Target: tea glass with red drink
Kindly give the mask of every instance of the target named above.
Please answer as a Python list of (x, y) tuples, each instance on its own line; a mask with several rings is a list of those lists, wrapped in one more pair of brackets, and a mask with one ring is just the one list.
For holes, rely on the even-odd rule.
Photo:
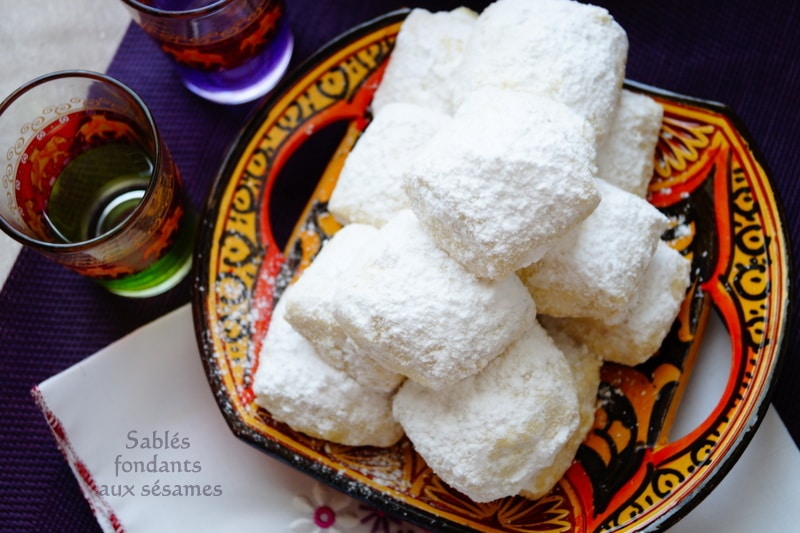
[(163, 293), (178, 284), (191, 270), (197, 218), (187, 196), (178, 170), (146, 105), (129, 87), (106, 75), (85, 71), (64, 71), (46, 75), (28, 82), (0, 103), (0, 151), (5, 157), (0, 193), (0, 229), (16, 240), (74, 271), (93, 279), (113, 293), (133, 297), (146, 297)]
[(293, 37), (290, 30), (283, 0), (122, 0), (135, 21), (158, 45), (163, 52), (171, 58), (185, 86), (197, 95), (214, 102), (226, 104), (239, 104), (254, 100), (270, 91), (280, 79), (289, 65), (293, 48)]

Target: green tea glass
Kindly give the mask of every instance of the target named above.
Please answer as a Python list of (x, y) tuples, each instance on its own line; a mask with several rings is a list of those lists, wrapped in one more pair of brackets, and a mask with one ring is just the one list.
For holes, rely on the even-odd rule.
[(66, 71), (49, 74), (33, 80), (16, 90), (0, 104), (0, 148), (5, 154), (5, 165), (0, 186), (0, 229), (24, 245), (33, 248), (69, 269), (93, 279), (113, 293), (131, 297), (149, 297), (165, 292), (180, 282), (191, 269), (197, 219), (182, 185), (179, 173), (147, 107), (131, 89), (106, 75), (85, 71)]

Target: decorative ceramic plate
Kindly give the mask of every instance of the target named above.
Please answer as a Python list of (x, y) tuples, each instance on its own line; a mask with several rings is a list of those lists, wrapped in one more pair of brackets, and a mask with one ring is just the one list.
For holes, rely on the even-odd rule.
[[(765, 412), (786, 336), (790, 275), (786, 231), (775, 194), (759, 158), (731, 112), (724, 107), (629, 83), (627, 88), (650, 95), (665, 108), (649, 200), (671, 218), (673, 228), (663, 237), (693, 261), (693, 282), (676, 323), (660, 350), (646, 363), (635, 368), (606, 364), (602, 370), (601, 402), (594, 425), (570, 469), (549, 494), (535, 501), (517, 496), (478, 505), (446, 485), (429, 468), (406, 439), (388, 449), (340, 446), (295, 432), (255, 404), (251, 383), (272, 311), (284, 288), (312, 261), (321, 244), (340, 228), (325, 207), (347, 153), (370, 120), (369, 105), (406, 12), (396, 12), (349, 31), (319, 52), (275, 91), (248, 123), (219, 174), (206, 206), (195, 268), (194, 313), (201, 355), (211, 388), (228, 425), (238, 437), (293, 466), (373, 506), (430, 529), (533, 532), (662, 529), (676, 522), (717, 485), (746, 447)], [(723, 319), (731, 338), (730, 369), (726, 387), (713, 412), (692, 431), (673, 442), (669, 432), (697, 354), (708, 316), (713, 309)]]

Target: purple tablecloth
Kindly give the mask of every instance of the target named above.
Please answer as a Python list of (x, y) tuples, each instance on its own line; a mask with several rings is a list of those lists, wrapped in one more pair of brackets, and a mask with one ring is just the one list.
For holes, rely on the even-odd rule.
[[(191, 287), (188, 280), (165, 296), (139, 301), (116, 297), (25, 249), (21, 254), (0, 297), (0, 531), (98, 531), (96, 524), (29, 393), (31, 386), (68, 367), (138, 327), (189, 301)], [(643, 2), (632, 0), (599, 0), (628, 32), (630, 43), (628, 78), (672, 91), (728, 104), (745, 124), (763, 157), (784, 205), (794, 251), (800, 249), (800, 111), (800, 3), (793, 0), (730, 0), (725, 2), (678, 0)], [(167, 61), (137, 27), (130, 27), (108, 72), (135, 89), (150, 107), (183, 174), (195, 206), (199, 209), (229, 146), (254, 106), (223, 107), (203, 101), (183, 89)], [(480, 9), (489, 2), (413, 2), (354, 0), (288, 0), (290, 19), (296, 39), (293, 67), (337, 34), (358, 23), (399, 7), (425, 6), (433, 10), (450, 9), (462, 4)], [(800, 443), (800, 403), (793, 398), (792, 386), (800, 380), (800, 333), (791, 331), (782, 372), (774, 392), (773, 402), (795, 441)]]

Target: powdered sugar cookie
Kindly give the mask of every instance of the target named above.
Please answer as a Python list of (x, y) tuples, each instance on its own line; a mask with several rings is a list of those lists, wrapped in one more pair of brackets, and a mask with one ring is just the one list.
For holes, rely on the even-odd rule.
[(596, 183), (595, 151), (589, 139), (587, 123), (562, 104), (528, 94), (499, 89), (483, 89), (471, 93), (450, 123), (444, 126), (420, 152), (404, 176), (404, 185), (411, 207), (425, 229), (439, 246), (477, 276), (493, 279), (501, 278), (540, 259), (554, 242), (586, 217), (600, 203)]
[(444, 390), (436, 392), (409, 380), (401, 387), (394, 399), (393, 412), (417, 451), (442, 480), (477, 502), (484, 502), (519, 493), (531, 478), (550, 466), (574, 433), (579, 423), (577, 395), (569, 366), (564, 356), (537, 322), (514, 344), (480, 373)]
[(360, 352), (340, 327), (332, 312), (338, 281), (347, 271), (353, 260), (363, 253), (378, 232), (374, 227), (362, 224), (352, 224), (343, 227), (327, 241), (312, 262), (293, 285), (292, 290), (285, 293), (282, 299), (285, 303), (285, 319), (313, 345), (318, 355), (324, 359), (335, 368), (344, 372), (365, 387), (385, 392), (393, 392), (403, 380), (402, 376), (379, 365), (370, 357)]
[(381, 108), (359, 138), (346, 159), (328, 203), (328, 210), (341, 224), (362, 223), (380, 227), (399, 211), (409, 207), (409, 202), (402, 185), (402, 177), (411, 160), (425, 143), (451, 118), (447, 115), (409, 103), (391, 103)]
[(380, 364), (415, 381), (435, 389), (445, 388), (478, 372), (535, 322), (535, 307), (533, 301), (518, 278), (512, 275), (500, 280), (481, 280), (469, 272), (435, 245), (410, 211), (403, 211), (381, 228), (376, 239), (338, 284), (339, 297), (335, 301), (333, 314), (348, 336)]
[(464, 60), (457, 74), (459, 85), (467, 92), (473, 88), (489, 86), (529, 92), (558, 100), (589, 121), (598, 140), (608, 132), (617, 106), (624, 78), (628, 49), (627, 34), (605, 9), (571, 0), (497, 0), (480, 14), (464, 52)]
[(603, 199), (591, 215), (557, 243), (540, 261), (521, 270), (519, 276), (531, 292), (540, 313), (555, 316), (598, 318), (611, 325), (622, 320), (652, 257), (663, 233), (668, 227), (668, 218), (645, 200), (601, 180), (596, 180)]
[(433, 12), (420, 8), (412, 9), (402, 25), (381, 82), (373, 97), (372, 108), (376, 113), (391, 102), (407, 102), (448, 114), (453, 113), (452, 86), (453, 73), (461, 62), (465, 43), (471, 33), (477, 14), (466, 8), (462, 7), (451, 11)]
[(524, 496), (537, 499), (548, 493), (570, 467), (580, 446), (593, 426), (597, 404), (597, 393), (600, 382), (600, 371), (603, 360), (584, 345), (580, 344), (561, 331), (552, 328), (547, 330), (556, 346), (561, 350), (568, 362), (577, 393), (579, 414), (579, 423), (565, 445), (558, 453), (550, 466), (535, 473), (520, 492)]
[(640, 197), (646, 197), (648, 185), (653, 175), (655, 150), (661, 127), (663, 116), (663, 108), (654, 100), (646, 95), (623, 90), (611, 129), (597, 151), (598, 177)]
[(690, 262), (666, 243), (660, 241), (651, 262), (632, 299), (622, 322), (609, 324), (601, 320), (542, 317), (543, 324), (561, 329), (587, 346), (606, 360), (627, 365), (636, 365), (645, 361), (656, 352), (669, 332), (678, 313), (690, 282)]
[[(364, 388), (344, 373), (330, 366), (317, 355), (312, 345), (284, 319), (285, 304), (282, 298), (277, 304), (261, 351), (253, 385), (257, 403), (269, 411), (274, 418), (307, 435), (346, 445), (391, 446), (402, 437), (403, 431), (391, 414), (391, 395)], [(284, 295), (293, 289), (290, 285)]]

